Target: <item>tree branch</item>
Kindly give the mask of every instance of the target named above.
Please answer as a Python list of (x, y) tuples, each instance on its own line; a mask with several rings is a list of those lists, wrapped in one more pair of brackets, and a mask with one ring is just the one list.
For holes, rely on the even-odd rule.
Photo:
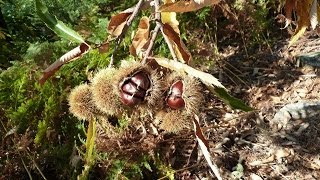
[(140, 10), (144, 0), (139, 0), (139, 1), (135, 6), (134, 10), (132, 14), (126, 23), (121, 33), (117, 38), (116, 41), (116, 45), (113, 52), (109, 63), (109, 67), (112, 67), (114, 63), (114, 56), (120, 45), (124, 37), (133, 21), (133, 20), (138, 14)]
[(155, 15), (156, 27), (154, 28), (152, 36), (150, 40), (150, 43), (145, 53), (144, 57), (142, 61), (142, 64), (145, 64), (147, 60), (147, 59), (149, 56), (153, 47), (155, 40), (162, 25), (161, 22), (161, 16), (160, 12), (158, 12), (159, 7), (160, 3), (159, 0), (154, 0), (154, 11)]

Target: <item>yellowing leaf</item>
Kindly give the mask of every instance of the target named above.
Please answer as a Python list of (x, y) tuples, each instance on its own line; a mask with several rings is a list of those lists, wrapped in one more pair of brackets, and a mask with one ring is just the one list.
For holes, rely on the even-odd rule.
[(296, 6), (296, 11), (299, 17), (297, 23), (298, 23), (298, 27), (296, 30), (295, 34), (291, 39), (289, 43), (289, 47), (294, 43), (303, 35), (307, 28), (310, 24), (310, 19), (309, 14), (313, 0), (298, 0)]
[(211, 6), (219, 3), (221, 1), (219, 0), (180, 0), (182, 1), (172, 2), (174, 3), (169, 3), (162, 5), (159, 9), (160, 12), (186, 12), (195, 11), (202, 8), (206, 6)]
[(169, 69), (182, 73), (186, 73), (196, 78), (199, 78), (206, 86), (214, 88), (215, 87), (222, 88), (220, 89), (225, 89), (225, 88), (219, 81), (219, 80), (210, 74), (200, 71), (191, 67), (186, 64), (164, 58), (153, 58), (158, 64)]
[(139, 24), (138, 29), (133, 39), (132, 44), (130, 47), (130, 54), (134, 56), (135, 56), (139, 55), (148, 43), (149, 33), (150, 24), (149, 23), (149, 18), (145, 16), (141, 18)]
[[(174, 12), (161, 12), (161, 20), (163, 24), (170, 24), (177, 33), (180, 34), (180, 31), (178, 25), (179, 27), (179, 23), (176, 18), (176, 13)], [(173, 3), (176, 1), (174, 0), (164, 0), (164, 4)]]
[(291, 37), (288, 47), (292, 46), (304, 33), (306, 30), (308, 26), (304, 26), (298, 29), (300, 30), (292, 37)]
[[(163, 24), (171, 24), (173, 26), (178, 26), (179, 24), (179, 23), (176, 18), (176, 13), (174, 12), (162, 12), (161, 15), (161, 20)], [(178, 31), (179, 33), (179, 28)]]

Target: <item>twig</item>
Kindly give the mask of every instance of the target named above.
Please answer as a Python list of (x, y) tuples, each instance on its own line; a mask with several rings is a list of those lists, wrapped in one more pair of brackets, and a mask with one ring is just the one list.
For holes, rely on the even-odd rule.
[(23, 159), (22, 158), (21, 154), (19, 152), (20, 158), (25, 169), (28, 175), (30, 180), (32, 180), (33, 179), (30, 172), (27, 167)]
[(124, 36), (128, 30), (133, 21), (133, 20), (138, 14), (140, 10), (144, 0), (139, 0), (139, 2), (135, 5), (134, 12), (133, 10), (132, 14), (126, 23), (121, 33), (117, 38), (116, 41), (116, 45), (113, 52), (109, 63), (109, 67), (112, 67), (114, 63), (114, 56), (119, 47), (121, 43), (124, 38)]
[(155, 40), (162, 25), (160, 22), (161, 22), (161, 15), (158, 11), (160, 3), (159, 0), (154, 0), (154, 11), (155, 15), (156, 27), (154, 28), (152, 36), (150, 40), (150, 43), (147, 49), (143, 59), (142, 62), (142, 64), (145, 64), (147, 59), (149, 56), (153, 47)]
[(151, 37), (149, 46), (148, 47), (143, 58), (142, 63), (142, 64), (146, 64), (146, 61), (150, 54), (154, 44), (156, 38), (160, 29), (161, 25), (159, 25), (157, 24), (153, 31), (152, 37)]
[[(32, 152), (30, 150), (29, 149), (25, 151), (31, 160), (38, 171), (43, 179), (46, 180), (47, 180), (47, 179), (37, 164), (34, 159), (31, 155), (32, 154), (30, 154)], [(30, 151), (30, 152), (29, 154), (29, 152), (27, 151)]]

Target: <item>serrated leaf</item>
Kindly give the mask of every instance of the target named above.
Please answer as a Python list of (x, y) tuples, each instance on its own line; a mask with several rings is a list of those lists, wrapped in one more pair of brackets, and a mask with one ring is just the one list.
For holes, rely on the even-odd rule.
[(49, 12), (42, 0), (36, 0), (36, 10), (38, 15), (41, 19), (47, 26), (49, 28), (53, 31), (59, 36), (66, 39), (76, 42), (81, 43), (85, 43), (84, 39), (75, 31), (68, 27), (61, 21), (59, 21), (56, 17), (49, 13)]
[(233, 108), (235, 109), (239, 109), (247, 112), (250, 111), (254, 110), (254, 109), (248, 106), (242, 101), (239, 99), (232, 96), (223, 88), (216, 87), (214, 88), (209, 88), (210, 92), (211, 91), (227, 104)]
[(165, 5), (160, 6), (159, 11), (162, 12), (186, 12), (195, 11), (207, 6), (211, 6), (219, 3), (221, 1), (219, 0), (182, 0), (176, 2), (164, 4)]

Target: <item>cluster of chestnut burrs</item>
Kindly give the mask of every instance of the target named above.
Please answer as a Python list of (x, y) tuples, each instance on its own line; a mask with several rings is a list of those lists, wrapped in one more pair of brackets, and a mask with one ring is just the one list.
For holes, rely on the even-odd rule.
[(89, 120), (93, 118), (98, 118), (115, 117), (120, 118), (127, 117), (135, 119), (141, 119), (148, 116), (161, 128), (169, 132), (176, 132), (192, 124), (192, 118), (194, 113), (198, 113), (200, 105), (203, 100), (200, 83), (196, 79), (186, 75), (167, 71), (160, 71), (161, 68), (151, 68), (151, 66), (137, 62), (127, 62), (118, 69), (114, 68), (106, 68), (97, 72), (90, 83), (77, 86), (71, 92), (69, 98), (70, 112), (80, 119)]

